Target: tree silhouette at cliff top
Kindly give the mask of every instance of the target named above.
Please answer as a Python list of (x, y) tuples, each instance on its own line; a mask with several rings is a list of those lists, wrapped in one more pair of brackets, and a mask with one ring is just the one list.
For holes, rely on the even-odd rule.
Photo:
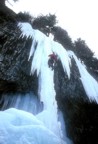
[(80, 38), (78, 39), (76, 39), (78, 40), (74, 42), (74, 46), (75, 52), (79, 59), (80, 58), (82, 60), (90, 71), (95, 73), (98, 74), (98, 59), (94, 57), (94, 54), (90, 49), (85, 42), (85, 41)]
[(69, 49), (72, 50), (73, 50), (73, 44), (71, 39), (70, 36), (69, 36), (67, 31), (62, 28), (58, 26), (54, 26), (56, 27), (53, 27), (51, 32), (54, 36), (54, 40), (58, 42), (64, 46), (62, 47), (64, 47), (69, 50)]
[(33, 16), (30, 15), (29, 12), (19, 12), (17, 15), (17, 20), (20, 22), (29, 22), (31, 25), (34, 18), (33, 17)]
[(47, 35), (49, 35), (50, 31), (51, 33), (51, 28), (52, 28), (56, 25), (57, 21), (56, 16), (54, 14), (50, 14), (45, 16), (43, 15), (41, 15), (34, 19), (33, 23), (32, 24), (33, 28), (38, 29)]
[(86, 58), (91, 58), (94, 54), (90, 49), (85, 42), (85, 41), (80, 38), (78, 38), (74, 43), (75, 48), (75, 52), (76, 52), (78, 57), (84, 60)]

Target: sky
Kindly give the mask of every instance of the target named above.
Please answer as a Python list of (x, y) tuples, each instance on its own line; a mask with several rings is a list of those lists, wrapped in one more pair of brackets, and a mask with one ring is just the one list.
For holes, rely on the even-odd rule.
[(33, 0), (20, 0), (14, 4), (12, 0), (10, 0), (10, 1), (13, 6), (9, 5), (9, 7), (18, 13), (20, 11), (25, 12), (23, 11), (30, 12), (31, 15), (36, 16), (42, 14), (46, 15), (47, 14), (52, 13), (50, 14), (55, 14), (57, 17), (59, 27), (60, 26), (66, 30), (73, 41), (79, 38), (83, 39), (95, 54), (98, 55), (98, 39), (97, 41), (98, 33), (98, 9), (97, 0)]

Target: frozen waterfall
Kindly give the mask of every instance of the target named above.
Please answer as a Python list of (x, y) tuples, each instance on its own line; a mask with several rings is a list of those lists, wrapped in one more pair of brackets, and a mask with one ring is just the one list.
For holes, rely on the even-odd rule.
[[(61, 112), (59, 111), (57, 103), (56, 98), (55, 99), (56, 93), (54, 87), (54, 71), (51, 70), (48, 66), (49, 55), (53, 52), (57, 55), (59, 60), (60, 60), (65, 73), (69, 76), (67, 77), (70, 78), (70, 74), (71, 58), (73, 57), (79, 70), (80, 76), (81, 81), (83, 85), (85, 91), (90, 100), (95, 100), (98, 104), (98, 84), (96, 80), (90, 75), (86, 69), (87, 68), (83, 65), (72, 51), (66, 51), (61, 44), (59, 44), (43, 34), (39, 31), (32, 28), (30, 24), (26, 23), (19, 23), (19, 27), (20, 27), (22, 32), (22, 36), (32, 37), (33, 41), (30, 52), (28, 60), (33, 56), (32, 60), (31, 69), (31, 75), (33, 75), (35, 71), (36, 72), (38, 77), (39, 82), (38, 93), (38, 98), (32, 93), (28, 93), (23, 96), (24, 95), (16, 94), (15, 96), (9, 95), (4, 95), (1, 100), (0, 103), (2, 103), (4, 99), (6, 99), (4, 104), (1, 110), (5, 110), (0, 112), (0, 143), (3, 144), (69, 144), (71, 143), (64, 132), (65, 131), (64, 127), (63, 116)], [(4, 109), (8, 108), (7, 110)], [(35, 47), (36, 44), (36, 49)]]
[[(63, 116), (58, 109), (57, 103), (55, 98), (54, 81), (53, 82), (54, 76), (54, 71), (50, 70), (48, 66), (48, 62), (49, 58), (48, 55), (52, 53), (53, 51), (58, 55), (59, 51), (61, 53), (62, 57), (58, 57), (63, 61), (64, 56), (66, 58), (66, 62), (63, 65), (64, 70), (67, 74), (69, 78), (70, 76), (70, 67), (69, 69), (70, 60), (66, 51), (64, 51), (62, 46), (58, 44), (58, 50), (56, 50), (52, 44), (57, 45), (57, 43), (55, 43), (39, 31), (37, 30), (33, 30), (31, 26), (27, 23), (20, 24), (20, 26), (22, 31), (22, 35), (30, 36), (33, 38), (33, 42), (30, 53), (29, 58), (33, 55), (33, 58), (31, 68), (31, 74), (33, 74), (36, 70), (39, 80), (39, 88), (38, 90), (40, 101), (36, 98), (34, 96), (31, 92), (23, 96), (19, 94), (18, 94), (13, 98), (10, 94), (7, 98), (6, 94), (1, 100), (8, 98), (5, 102), (2, 108), (2, 110), (6, 109), (4, 108), (8, 108), (10, 109), (0, 112), (0, 143), (5, 144), (24, 144), (22, 143), (29, 144), (67, 144), (71, 143), (69, 139), (67, 137), (64, 132), (65, 131), (64, 127)], [(35, 45), (37, 42), (37, 46), (35, 50)], [(10, 108), (13, 107), (15, 108)], [(27, 111), (29, 112), (24, 112)]]

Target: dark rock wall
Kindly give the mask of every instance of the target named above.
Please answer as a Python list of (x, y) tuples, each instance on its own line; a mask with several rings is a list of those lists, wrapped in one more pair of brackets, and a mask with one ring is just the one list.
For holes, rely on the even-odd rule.
[(78, 67), (77, 67), (75, 62), (74, 59), (71, 59), (72, 63), (71, 61), (72, 64), (70, 68), (71, 72), (70, 75), (70, 79), (68, 78), (66, 73), (64, 71), (60, 61), (58, 61), (58, 64), (56, 68), (55, 69), (55, 74), (54, 78), (55, 84), (55, 88), (57, 92), (57, 96), (59, 99), (60, 95), (59, 97), (60, 94), (62, 98), (69, 97), (71, 97), (75, 99), (79, 98), (88, 99), (83, 87), (82, 83), (80, 79), (80, 75), (79, 72)]
[(73, 58), (72, 60), (71, 71), (71, 76), (69, 80), (67, 76), (64, 72), (60, 62), (58, 62), (58, 66), (55, 69), (55, 73), (54, 78), (55, 84), (56, 96), (58, 104), (58, 106), (63, 113), (66, 127), (68, 137), (72, 140), (74, 144), (97, 144), (98, 142), (98, 135), (97, 137), (98, 129), (98, 106), (96, 103), (92, 102), (89, 101), (85, 92), (82, 84), (80, 78), (79, 72), (75, 62)]
[[(33, 76), (30, 75), (31, 61), (32, 60), (28, 61), (28, 59), (30, 50), (33, 40), (31, 37), (27, 38), (26, 36), (22, 37), (20, 28), (19, 28), (17, 24), (19, 22), (10, 20), (0, 24), (0, 83), (0, 93), (8, 91), (28, 91), (33, 90), (37, 95), (37, 90), (38, 82), (36, 74)], [(12, 85), (13, 83), (14, 87), (12, 89)]]

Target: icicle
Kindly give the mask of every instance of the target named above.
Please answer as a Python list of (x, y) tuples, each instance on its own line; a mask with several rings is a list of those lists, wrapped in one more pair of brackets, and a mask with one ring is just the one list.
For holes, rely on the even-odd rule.
[(2, 110), (4, 110), (10, 108), (14, 108), (19, 109), (30, 112), (30, 113), (37, 114), (42, 111), (43, 107), (42, 108), (42, 104), (37, 97), (37, 95), (36, 97), (33, 93), (29, 92), (29, 93), (24, 94), (26, 95), (22, 94), (17, 94), (19, 93), (12, 95), (14, 94), (6, 94), (2, 95), (3, 99), (2, 98), (3, 103), (2, 106)]
[(25, 36), (29, 37), (29, 36), (33, 37), (33, 34), (34, 32), (31, 25), (28, 23), (18, 23), (18, 25), (20, 28), (22, 32), (22, 35)]
[(90, 100), (96, 101), (98, 104), (98, 83), (89, 73), (86, 69), (85, 65), (79, 61), (75, 54), (71, 51), (67, 52), (69, 53), (69, 56), (74, 58), (78, 67), (81, 77), (80, 80), (81, 78), (82, 83), (86, 93)]
[(60, 44), (56, 42), (53, 42), (52, 40), (52, 48), (53, 52), (57, 54), (57, 55), (61, 61), (64, 71), (67, 73), (68, 77), (69, 79), (70, 77), (70, 60), (68, 56), (68, 54), (65, 48), (62, 48), (64, 47)]

